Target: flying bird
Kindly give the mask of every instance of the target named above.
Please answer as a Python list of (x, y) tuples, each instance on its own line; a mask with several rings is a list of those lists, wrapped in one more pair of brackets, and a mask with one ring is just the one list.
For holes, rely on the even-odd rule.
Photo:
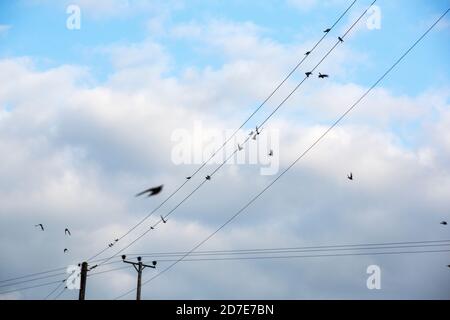
[(64, 253), (67, 253), (68, 251), (68, 249), (66, 247), (64, 250)]
[(305, 74), (307, 77), (308, 79), (309, 77), (310, 76), (314, 73), (310, 72), (306, 72)]
[(161, 219), (163, 223), (167, 223), (167, 219), (166, 221), (162, 215), (161, 214)]
[(338, 40), (342, 43), (344, 42), (343, 38), (339, 37), (338, 36)]
[(137, 194), (136, 193), (136, 197), (138, 197), (147, 193), (148, 193), (148, 197), (150, 197), (158, 194), (162, 191), (163, 187), (163, 185), (160, 185), (160, 186), (152, 188), (150, 188)]
[(318, 77), (322, 79), (327, 78), (330, 76), (326, 74), (322, 74), (320, 72)]
[(44, 232), (44, 228), (43, 224), (38, 224), (34, 226), (36, 227), (40, 227), (42, 232), (43, 230)]
[(353, 175), (351, 172), (347, 177), (349, 180), (353, 180)]
[(445, 221), (443, 221), (439, 224), (443, 225), (447, 225), (447, 222)]
[(326, 28), (328, 29), (324, 30), (324, 33), (327, 33), (331, 31), (331, 28)]
[(71, 236), (71, 234), (68, 228), (65, 228), (65, 234)]

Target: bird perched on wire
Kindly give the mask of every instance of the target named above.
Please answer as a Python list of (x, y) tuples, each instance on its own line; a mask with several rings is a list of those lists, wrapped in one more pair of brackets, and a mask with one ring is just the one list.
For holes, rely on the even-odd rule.
[(64, 253), (67, 253), (68, 251), (68, 249), (66, 247), (64, 250)]
[(207, 175), (206, 178), (206, 180), (209, 180), (207, 181), (211, 180), (211, 176), (209, 175)]
[(243, 149), (243, 148), (239, 143), (238, 145), (238, 151), (242, 151)]
[(328, 29), (324, 30), (324, 33), (329, 33), (331, 30), (331, 28), (326, 28)]
[(68, 228), (65, 228), (65, 234), (71, 236), (71, 233)]
[(256, 140), (258, 135), (260, 135), (260, 127), (259, 129), (257, 125), (256, 128), (256, 130), (254, 136), (253, 135), (253, 140)]
[(305, 74), (308, 79), (313, 73), (311, 72), (306, 72)]
[(148, 193), (148, 197), (150, 197), (159, 194), (162, 190), (163, 189), (163, 185), (161, 185), (157, 187), (150, 188), (137, 194), (136, 193), (136, 197), (138, 197), (140, 196)]
[(439, 224), (444, 225), (446, 226), (447, 224), (447, 222), (445, 221), (443, 221)]
[(344, 42), (343, 38), (339, 37), (338, 36), (338, 40), (342, 43)]
[(187, 179), (188, 180), (189, 180), (193, 177), (189, 176), (185, 178)]
[(347, 177), (349, 180), (353, 180), (353, 175), (351, 172)]
[(44, 232), (44, 228), (43, 224), (38, 224), (34, 226), (36, 227), (40, 227), (42, 232), (43, 230)]
[(305, 56), (307, 56), (311, 54), (311, 51), (307, 51), (305, 54)]
[(162, 215), (160, 216), (163, 223), (167, 223), (167, 219), (166, 221)]
[(267, 154), (271, 157), (272, 157), (274, 153), (273, 154), (273, 150), (270, 150), (269, 154)]

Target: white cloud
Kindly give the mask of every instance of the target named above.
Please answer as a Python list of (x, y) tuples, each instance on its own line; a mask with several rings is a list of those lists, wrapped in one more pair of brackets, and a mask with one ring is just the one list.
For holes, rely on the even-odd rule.
[[(171, 162), (171, 133), (177, 128), (190, 128), (195, 120), (202, 120), (213, 128), (235, 128), (274, 85), (304, 51), (304, 46), (285, 46), (266, 38), (263, 30), (249, 23), (237, 24), (216, 21), (204, 28), (193, 23), (174, 31), (173, 36), (206, 39), (204, 49), (224, 56), (224, 64), (216, 68), (188, 68), (181, 73), (166, 75), (173, 59), (162, 46), (148, 39), (138, 44), (106, 46), (97, 50), (111, 59), (115, 71), (104, 84), (91, 84), (88, 70), (74, 66), (63, 66), (38, 72), (29, 58), (0, 60), (0, 111), (0, 148), (3, 152), (0, 167), (0, 252), (11, 258), (12, 269), (19, 274), (29, 273), (22, 262), (23, 256), (33, 262), (33, 269), (42, 270), (74, 263), (98, 250), (138, 221), (176, 187), (194, 168), (176, 167)], [(450, 157), (448, 95), (436, 90), (413, 96), (400, 96), (380, 87), (361, 106), (290, 172), (234, 222), (214, 237), (203, 249), (295, 246), (321, 244), (439, 239), (448, 236), (439, 224), (450, 204), (449, 165)], [(377, 263), (386, 268), (390, 285), (380, 294), (390, 298), (448, 298), (448, 273), (441, 255), (392, 257), (244, 262), (182, 263), (145, 289), (145, 298), (374, 298), (364, 287), (367, 264)], [(168, 223), (129, 249), (127, 253), (187, 250), (204, 238), (272, 179), (258, 175), (259, 168), (225, 166), (215, 178), (174, 213)], [(322, 90), (312, 81), (267, 124), (282, 130), (281, 160), (284, 167), (306, 148), (366, 88), (350, 83), (330, 81)], [(134, 285), (135, 274), (123, 271), (112, 278), (106, 276), (88, 286), (91, 298), (113, 298)], [(132, 196), (141, 188), (164, 182), (165, 188), (161, 198), (137, 199)], [(42, 298), (48, 291), (28, 291), (15, 298)], [(419, 135), (411, 145), (401, 145), (402, 133)], [(187, 193), (187, 189), (160, 211), (165, 214)], [(415, 129), (399, 132), (391, 127), (392, 122), (407, 127), (414, 122)], [(345, 177), (350, 170), (355, 173), (355, 183), (349, 183)], [(37, 232), (35, 223), (45, 223), (47, 232)], [(0, 267), (1, 279), (11, 277), (10, 271)], [(71, 228), (72, 238), (65, 238), (63, 231), (67, 225)], [(430, 284), (424, 284), (418, 275), (429, 275)], [(339, 64), (344, 61), (338, 52), (332, 62)], [(335, 68), (336, 73), (345, 72), (343, 64)], [(273, 110), (275, 101), (261, 111)], [(63, 247), (69, 247), (70, 255), (62, 254)], [(191, 185), (203, 178), (203, 173)]]

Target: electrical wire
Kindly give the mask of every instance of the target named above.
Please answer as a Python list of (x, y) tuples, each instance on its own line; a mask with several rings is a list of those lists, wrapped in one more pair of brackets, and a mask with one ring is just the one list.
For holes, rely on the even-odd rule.
[[(210, 158), (202, 163), (202, 164), (194, 173), (190, 175), (191, 179), (193, 177), (207, 165), (215, 156), (219, 152), (232, 140), (236, 135), (253, 117), (273, 96), (285, 83), (322, 42), (325, 39), (329, 32), (327, 32), (320, 38), (309, 52), (309, 54), (305, 55), (300, 61), (288, 74), (275, 88), (270, 94), (253, 112), (240, 126), (222, 145), (218, 150), (216, 150)], [(148, 219), (187, 184), (191, 180), (186, 180), (177, 188), (159, 205), (154, 209), (146, 216), (130, 229), (121, 236), (119, 237), (117, 242), (119, 242), (133, 231)], [(334, 23), (330, 29), (331, 32), (335, 27), (355, 4), (357, 0), (354, 0), (347, 8), (339, 17)], [(97, 257), (105, 252), (111, 248), (108, 246), (88, 259), (87, 262)]]
[[(264, 121), (259, 127), (266, 123), (291, 97), (301, 86), (301, 85), (310, 77), (306, 76), (273, 111)], [(159, 220), (127, 245), (115, 253), (115, 255), (118, 255), (130, 247), (134, 244), (141, 239), (162, 222), (162, 220)], [(203, 180), (194, 190), (184, 197), (182, 201), (169, 211), (164, 217), (165, 220), (177, 209), (203, 186), (208, 180)], [(377, 0), (374, 0), (370, 5), (354, 22), (347, 30), (341, 38), (345, 38), (349, 33), (356, 25), (373, 5), (375, 4)], [(335, 44), (316, 65), (313, 69), (313, 71), (317, 69), (323, 62), (336, 48), (341, 42), (339, 39)], [(237, 147), (234, 152), (229, 155), (209, 176), (211, 177), (227, 163), (239, 150)], [(241, 144), (244, 145), (250, 140), (250, 136), (247, 136), (246, 140)], [(109, 261), (109, 258), (107, 258), (103, 261), (105, 262)], [(263, 129), (261, 127), (261, 132)]]
[[(252, 204), (295, 165), (327, 135), (331, 131), (374, 89), (421, 41), (445, 16), (450, 10), (448, 8), (413, 44), (409, 49), (398, 58), (392, 66), (388, 68), (386, 72), (352, 105), (320, 136), (292, 163), (279, 175), (245, 205), (216, 230), (203, 240), (187, 253), (156, 275), (143, 283), (142, 285), (145, 285), (152, 281), (172, 268), (190, 254), (212, 238), (216, 234), (235, 219), (238, 216)], [(118, 299), (132, 292), (131, 290), (118, 297)]]

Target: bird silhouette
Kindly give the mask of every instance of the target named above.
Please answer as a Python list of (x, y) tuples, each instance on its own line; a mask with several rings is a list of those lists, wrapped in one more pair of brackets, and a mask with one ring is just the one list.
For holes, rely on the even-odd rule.
[(110, 247), (110, 248), (114, 246), (114, 245), (115, 244), (111, 243), (107, 245)]
[(64, 253), (67, 253), (68, 251), (68, 249), (66, 247), (64, 250)]
[(115, 242), (118, 242), (119, 240), (120, 239), (115, 239)]
[(305, 74), (307, 77), (308, 79), (309, 77), (310, 76), (314, 73), (310, 72), (306, 72)]
[(326, 74), (322, 74), (320, 72), (318, 77), (322, 79), (327, 78), (330, 76)]
[(160, 186), (152, 188), (150, 188), (137, 194), (136, 193), (136, 197), (138, 197), (147, 193), (150, 198), (151, 196), (159, 194), (162, 190), (163, 189), (163, 185), (160, 185)]
[(43, 224), (38, 224), (34, 226), (36, 227), (40, 227), (42, 232), (43, 230), (44, 232), (44, 228)]
[(238, 145), (238, 151), (242, 151), (243, 149), (243, 148), (239, 143)]
[(209, 175), (207, 175), (206, 178), (206, 180), (211, 180), (211, 176)]
[(259, 126), (256, 126), (256, 135), (259, 135), (260, 133), (259, 129), (260, 130), (261, 129), (257, 127)]
[(353, 180), (353, 175), (351, 172), (347, 177), (349, 180)]
[(344, 42), (343, 38), (339, 37), (338, 36), (338, 40), (342, 43)]
[(331, 28), (326, 28), (328, 29), (324, 30), (324, 33), (327, 33), (331, 31)]
[(445, 221), (443, 221), (439, 224), (443, 225), (447, 225), (447, 222)]
[(193, 177), (190, 176), (185, 178), (187, 179), (188, 180), (189, 180)]
[(312, 51), (308, 51), (304, 54), (307, 56), (312, 53), (310, 52)]
[(273, 150), (270, 150), (269, 154), (268, 154), (271, 158), (273, 155)]
[(166, 221), (162, 215), (161, 214), (161, 219), (163, 223), (167, 223), (167, 219)]
[(149, 228), (152, 230), (154, 230), (154, 227), (152, 226)]
[(254, 131), (251, 131), (249, 134), (249, 136), (252, 136), (254, 133)]
[(65, 234), (71, 236), (71, 233), (68, 228), (65, 228)]

